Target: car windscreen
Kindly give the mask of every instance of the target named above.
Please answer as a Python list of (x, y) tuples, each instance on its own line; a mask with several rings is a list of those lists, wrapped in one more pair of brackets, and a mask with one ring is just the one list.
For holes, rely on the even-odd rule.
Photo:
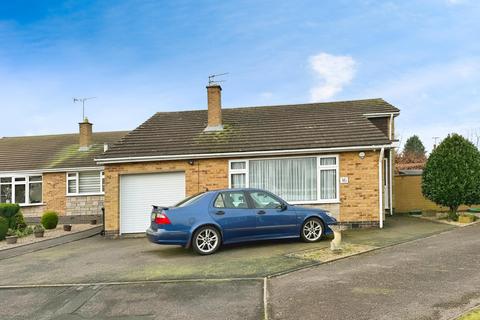
[(196, 201), (205, 195), (205, 194), (206, 193), (202, 192), (186, 198), (181, 201), (172, 207), (184, 207), (189, 205)]

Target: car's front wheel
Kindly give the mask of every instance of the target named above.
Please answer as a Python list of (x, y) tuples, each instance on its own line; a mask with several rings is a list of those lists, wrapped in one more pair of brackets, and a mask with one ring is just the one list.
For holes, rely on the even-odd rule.
[(198, 229), (195, 233), (193, 237), (193, 242), (192, 246), (195, 252), (199, 254), (204, 255), (212, 254), (218, 250), (221, 242), (221, 238), (220, 234), (216, 228), (210, 226), (206, 226)]
[(308, 218), (304, 223), (301, 230), (301, 239), (306, 242), (315, 242), (320, 240), (323, 234), (324, 230), (322, 221), (318, 218)]

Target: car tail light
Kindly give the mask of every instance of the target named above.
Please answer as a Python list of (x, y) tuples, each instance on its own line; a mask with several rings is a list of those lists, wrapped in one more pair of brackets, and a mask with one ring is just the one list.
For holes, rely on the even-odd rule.
[(171, 223), (168, 217), (163, 213), (160, 213), (156, 215), (155, 220), (154, 220), (156, 224), (164, 225), (167, 224), (171, 224)]

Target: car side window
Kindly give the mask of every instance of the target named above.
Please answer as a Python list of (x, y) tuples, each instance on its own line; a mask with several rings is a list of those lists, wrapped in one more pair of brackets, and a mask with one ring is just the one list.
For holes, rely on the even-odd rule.
[(217, 197), (217, 198), (214, 203), (214, 207), (218, 208), (237, 209), (244, 208), (248, 208), (248, 204), (245, 197), (243, 192), (221, 192)]
[(214, 205), (215, 208), (225, 208), (223, 197), (223, 194), (221, 193), (220, 192), (215, 200)]
[(253, 201), (254, 207), (260, 209), (276, 209), (281, 207), (282, 203), (271, 195), (267, 193), (259, 191), (254, 191), (256, 192), (250, 192), (250, 195)]

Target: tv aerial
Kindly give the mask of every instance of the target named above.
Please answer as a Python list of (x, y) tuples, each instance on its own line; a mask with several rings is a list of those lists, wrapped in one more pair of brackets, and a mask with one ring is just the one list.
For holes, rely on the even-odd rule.
[(97, 98), (98, 97), (84, 97), (82, 98), (73, 98), (73, 103), (81, 102), (82, 104), (82, 121), (85, 121), (85, 101), (86, 101)]
[(227, 80), (215, 80), (215, 78), (227, 75), (228, 74), (229, 74), (228, 72), (226, 73), (217, 74), (209, 75), (208, 78), (208, 85), (214, 85), (216, 84), (225, 82)]

